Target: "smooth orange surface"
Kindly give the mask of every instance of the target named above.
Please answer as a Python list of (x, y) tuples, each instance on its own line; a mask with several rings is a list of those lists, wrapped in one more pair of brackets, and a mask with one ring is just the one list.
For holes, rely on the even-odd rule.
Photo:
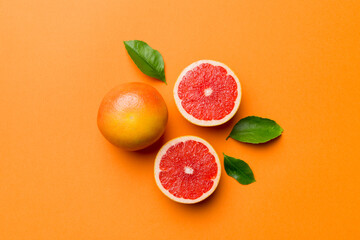
[(100, 131), (109, 142), (123, 149), (133, 151), (143, 149), (156, 142), (164, 133), (168, 119), (168, 112), (166, 104), (160, 93), (151, 85), (140, 82), (127, 82), (119, 85), (109, 91), (103, 99), (100, 105), (97, 117), (97, 124)]
[[(359, 239), (360, 159), (359, 149), (360, 69), (360, 1), (303, 0), (253, 1), (244, 0), (222, 1), (144, 1), (104, 0), (50, 1), (40, 0), (26, 1), (0, 1), (0, 107), (1, 111), (0, 138), (0, 240), (97, 239), (312, 239)], [(209, 199), (197, 205), (182, 205), (171, 201), (157, 189), (153, 174), (154, 157), (164, 141), (188, 134), (200, 136), (211, 143), (220, 156), (222, 152), (246, 160), (253, 169), (257, 182), (248, 186), (242, 186), (223, 172), (218, 189)], [(118, 149), (106, 141), (97, 128), (96, 119), (98, 107), (104, 95), (117, 84), (129, 81), (138, 81), (151, 84), (162, 94), (169, 108), (169, 122), (164, 137), (151, 148), (138, 152), (127, 152)], [(239, 111), (230, 123), (216, 128), (203, 128), (188, 123), (176, 109), (172, 94), (173, 83), (184, 67), (198, 59), (214, 59), (225, 63), (236, 73), (242, 83), (243, 93)], [(285, 130), (280, 138), (268, 144), (256, 146), (225, 139), (236, 120), (249, 115), (258, 115), (276, 120)], [(127, 54), (122, 40), (140, 39), (161, 52), (165, 60), (168, 85), (142, 74)]]

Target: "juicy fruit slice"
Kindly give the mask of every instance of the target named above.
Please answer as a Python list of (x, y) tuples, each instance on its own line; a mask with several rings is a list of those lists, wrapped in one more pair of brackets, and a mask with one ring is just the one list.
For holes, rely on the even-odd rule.
[(211, 195), (218, 185), (221, 173), (221, 165), (217, 154), (210, 144), (203, 139), (193, 136), (184, 136), (172, 140), (165, 144), (160, 150), (156, 157), (154, 171), (156, 183), (162, 192), (171, 199), (177, 202), (190, 204), (199, 202)]
[(239, 80), (229, 67), (222, 63), (210, 60), (201, 60), (193, 63), (184, 69), (178, 78), (174, 88), (174, 96), (177, 107), (183, 116), (192, 123), (201, 126), (214, 126), (223, 124), (232, 118), (235, 114), (239, 107), (241, 98), (241, 86)]
[(148, 84), (136, 82), (122, 84), (116, 87), (106, 94), (99, 108), (97, 121), (99, 129), (106, 139), (116, 146), (132, 151), (142, 149), (150, 145), (159, 139), (165, 130), (168, 118), (168, 111), (165, 101), (157, 90)]

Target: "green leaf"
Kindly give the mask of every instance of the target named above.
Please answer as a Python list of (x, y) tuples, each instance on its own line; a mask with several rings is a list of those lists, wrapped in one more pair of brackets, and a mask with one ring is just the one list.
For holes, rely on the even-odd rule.
[(132, 40), (128, 41), (124, 41), (125, 48), (132, 59), (139, 69), (145, 74), (149, 76), (160, 80), (166, 83), (164, 68), (164, 63), (163, 59), (161, 55), (157, 50), (153, 49), (146, 43), (142, 41), (138, 40)]
[(247, 163), (239, 159), (234, 158), (226, 155), (223, 152), (224, 158), (224, 165), (226, 173), (231, 177), (232, 177), (236, 180), (241, 184), (246, 185), (250, 184), (256, 181), (254, 177), (254, 175), (251, 169)]
[(283, 129), (274, 121), (270, 119), (253, 116), (249, 116), (242, 119), (237, 122), (233, 128), (230, 134), (226, 139), (230, 137), (241, 142), (257, 144), (260, 143), (264, 143), (269, 141), (281, 135)]

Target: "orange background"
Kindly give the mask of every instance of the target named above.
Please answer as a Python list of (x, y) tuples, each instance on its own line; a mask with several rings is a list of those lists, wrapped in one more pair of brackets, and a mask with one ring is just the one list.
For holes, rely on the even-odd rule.
[[(154, 1), (96, 0), (58, 1), (36, 0), (29, 1), (3, 0), (0, 4), (0, 107), (1, 111), (0, 138), (0, 239), (68, 239), (320, 239), (359, 239), (359, 179), (360, 157), (359, 153), (360, 67), (360, 1), (267, 0), (255, 1)], [(245, 187), (226, 175), (224, 170), (218, 189), (207, 201), (196, 205), (182, 205), (171, 201), (158, 190), (153, 177), (154, 158), (159, 148), (165, 141), (187, 134), (203, 137), (213, 145), (220, 156), (222, 152), (246, 160), (253, 169), (257, 182)], [(128, 81), (139, 81), (151, 84), (164, 96), (170, 112), (168, 125), (164, 137), (151, 148), (137, 152), (125, 152), (110, 145), (98, 131), (96, 121), (98, 107), (104, 94), (117, 84)], [(176, 109), (172, 94), (175, 80), (185, 66), (199, 59), (211, 59), (223, 62), (233, 69), (241, 81), (243, 89), (242, 103), (237, 114), (229, 124), (213, 128), (201, 128), (187, 122)], [(285, 130), (280, 138), (268, 144), (255, 146), (225, 139), (236, 121), (250, 114), (275, 119)], [(161, 52), (165, 61), (168, 85), (142, 74), (127, 54), (122, 40), (140, 39)]]

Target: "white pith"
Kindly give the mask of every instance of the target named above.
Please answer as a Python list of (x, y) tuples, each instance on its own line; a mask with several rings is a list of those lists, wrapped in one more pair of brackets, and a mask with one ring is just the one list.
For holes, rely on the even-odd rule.
[(184, 170), (185, 173), (188, 174), (193, 174), (193, 169), (189, 167), (185, 167)]
[(212, 94), (213, 90), (210, 88), (208, 88), (204, 90), (204, 94), (205, 96), (209, 96)]
[[(193, 136), (183, 136), (171, 140), (164, 145), (159, 151), (157, 155), (155, 160), (154, 171), (155, 179), (156, 183), (159, 188), (166, 196), (175, 201), (180, 203), (191, 204), (199, 202), (205, 199), (211, 195), (214, 191), (218, 185), (220, 179), (221, 173), (221, 167), (218, 155), (213, 148), (208, 142), (201, 138)], [(217, 175), (215, 179), (213, 179), (214, 184), (210, 190), (202, 195), (198, 198), (193, 200), (191, 199), (178, 198), (173, 195), (166, 189), (162, 185), (159, 178), (160, 171), (160, 164), (162, 156), (166, 153), (169, 148), (177, 143), (187, 141), (192, 140), (203, 143), (209, 150), (210, 153), (215, 156), (215, 161), (217, 165), (218, 169)]]
[[(227, 66), (223, 63), (211, 60), (200, 60), (191, 64), (184, 69), (179, 76), (175, 84), (174, 89), (174, 96), (176, 105), (180, 112), (187, 120), (196, 125), (203, 126), (215, 126), (220, 125), (226, 122), (232, 118), (235, 114), (240, 106), (241, 96), (241, 85), (239, 80), (232, 70)], [(214, 66), (220, 66), (224, 68), (227, 72), (227, 74), (231, 75), (234, 79), (237, 85), (238, 93), (233, 110), (227, 115), (223, 118), (219, 120), (201, 120), (194, 117), (185, 111), (181, 104), (181, 100), (178, 95), (178, 89), (179, 85), (183, 78), (186, 73), (191, 70), (203, 63), (208, 63)], [(207, 88), (205, 91), (205, 95), (209, 93), (209, 91), (206, 93)], [(210, 93), (212, 93), (212, 88)]]

